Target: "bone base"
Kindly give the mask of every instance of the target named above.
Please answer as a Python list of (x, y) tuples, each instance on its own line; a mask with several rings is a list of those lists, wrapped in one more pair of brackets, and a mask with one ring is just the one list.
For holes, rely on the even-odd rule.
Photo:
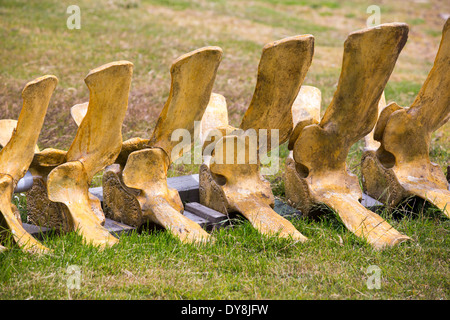
[(137, 189), (129, 188), (124, 184), (120, 165), (114, 164), (106, 168), (103, 177), (103, 193), (105, 213), (108, 218), (133, 226), (138, 227), (150, 222), (163, 227), (169, 231), (183, 242), (200, 242), (213, 241), (207, 232), (200, 227), (197, 223), (193, 222), (183, 215), (183, 205), (177, 191), (168, 187), (165, 197), (156, 195), (153, 197), (154, 201), (150, 203)]
[[(224, 191), (214, 179), (207, 165), (202, 164), (200, 168), (199, 177), (199, 195), (201, 204), (224, 214), (228, 216), (228, 214), (238, 212), (244, 216), (251, 223), (253, 227), (263, 234), (270, 236), (275, 236), (293, 239), (303, 242), (307, 240), (288, 220), (278, 214), (273, 210), (274, 204), (274, 198), (272, 193), (265, 190), (260, 190), (247, 198), (243, 197), (237, 200), (239, 197), (231, 193), (227, 197)], [(264, 186), (270, 191), (270, 184), (268, 183)], [(233, 203), (230, 203), (227, 198), (232, 199)]]
[(11, 241), (17, 244), (21, 249), (35, 253), (45, 253), (51, 251), (44, 246), (25, 231), (21, 219), (17, 215), (18, 211), (15, 205), (11, 203), (14, 182), (11, 176), (0, 173), (0, 240), (9, 242)]
[(50, 228), (63, 232), (69, 232), (71, 229), (71, 222), (70, 224), (68, 209), (63, 204), (49, 201), (46, 185), (43, 179), (34, 177), (33, 182), (33, 187), (26, 193), (27, 203), (28, 222), (34, 225)]
[(199, 171), (199, 193), (200, 203), (205, 206), (222, 213), (228, 216), (228, 213), (233, 211), (233, 210), (226, 200), (226, 197), (223, 191), (211, 176), (208, 166), (201, 164)]
[(362, 181), (363, 191), (373, 198), (393, 208), (409, 196), (407, 191), (401, 185), (392, 169), (388, 169), (383, 166), (378, 159), (375, 151), (365, 151), (362, 156), (361, 163)]
[(119, 164), (115, 164), (105, 168), (102, 181), (103, 189), (103, 198), (104, 212), (106, 217), (112, 220), (124, 223), (134, 227), (139, 227), (144, 223), (141, 209), (137, 197), (140, 191), (129, 188), (123, 183), (121, 176), (122, 176), (122, 171)]
[[(444, 174), (438, 165), (432, 164), (429, 167), (429, 173), (428, 177), (420, 178), (416, 178), (412, 171), (410, 176), (401, 175), (401, 172), (395, 172), (393, 168), (386, 168), (379, 160), (374, 151), (366, 151), (363, 155), (361, 162), (361, 170), (363, 178), (363, 190), (370, 196), (380, 201), (393, 208), (406, 199), (413, 196), (418, 196), (428, 201), (444, 212), (448, 216), (450, 216), (450, 193)], [(422, 174), (428, 173), (428, 170), (422, 170)]]
[(325, 205), (337, 213), (345, 226), (353, 233), (357, 236), (363, 238), (375, 248), (380, 249), (393, 246), (410, 239), (410, 238), (400, 233), (387, 223), (382, 217), (367, 209), (359, 202), (361, 195), (356, 177), (334, 173), (335, 176), (342, 176), (338, 179), (339, 185), (333, 186), (333, 181), (320, 181), (317, 177), (314, 184), (323, 187), (315, 188), (311, 186), (309, 180), (301, 177), (296, 168), (294, 158), (288, 157), (286, 165), (285, 178), (286, 195), (290, 201), (306, 215), (312, 217), (316, 216), (322, 212), (321, 206)]
[[(26, 193), (27, 201), (27, 210), (28, 220), (31, 224), (57, 230), (61, 232), (69, 232), (73, 230), (73, 223), (71, 222), (69, 210), (64, 204), (51, 201), (48, 196), (46, 183), (43, 178), (37, 177), (33, 177), (33, 187)], [(90, 205), (96, 216), (100, 221), (101, 225), (104, 225), (105, 218), (101, 208), (101, 203), (99, 199), (92, 195), (90, 195)]]
[(296, 169), (296, 163), (292, 157), (288, 157), (286, 161), (285, 174), (285, 192), (286, 196), (290, 203), (294, 204), (294, 206), (300, 210), (305, 217), (313, 218), (319, 215), (321, 211), (321, 207), (317, 205), (317, 201), (312, 198), (309, 188), (305, 180), (301, 178)]

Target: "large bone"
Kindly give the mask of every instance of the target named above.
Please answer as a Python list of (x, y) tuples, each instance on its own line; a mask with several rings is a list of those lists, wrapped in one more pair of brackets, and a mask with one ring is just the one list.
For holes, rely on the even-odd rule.
[(167, 171), (171, 163), (178, 159), (182, 154), (171, 151), (181, 142), (172, 139), (172, 133), (177, 129), (184, 129), (190, 133), (191, 139), (188, 144), (192, 144), (195, 121), (200, 121), (208, 103), (214, 81), (222, 55), (222, 50), (217, 47), (205, 47), (179, 57), (173, 64), (171, 68), (171, 74), (172, 82), (169, 96), (163, 109), (150, 139), (136, 138), (128, 140), (123, 143), (121, 152), (115, 164), (107, 168), (103, 176), (103, 195), (106, 214), (109, 218), (138, 227), (149, 222), (162, 226), (183, 242), (203, 242), (211, 239), (210, 235), (196, 223), (183, 216), (183, 205), (177, 191), (167, 186)]
[(314, 215), (318, 213), (317, 208), (324, 204), (335, 211), (348, 229), (356, 235), (365, 239), (376, 248), (392, 245), (410, 239), (397, 231), (378, 215), (360, 205), (362, 194), (357, 177), (347, 171), (346, 160), (350, 147), (370, 132), (376, 123), (378, 112), (377, 105), (400, 52), (407, 39), (408, 28), (406, 24), (392, 23), (351, 33), (345, 42), (342, 69), (337, 89), (329, 106), (320, 122), (302, 126), (293, 147), (293, 152), (287, 162), (285, 176), (286, 196), (306, 215)]
[(66, 232), (71, 231), (78, 231), (85, 242), (101, 248), (113, 245), (119, 241), (107, 231), (103, 226), (105, 219), (99, 199), (89, 193), (88, 189), (95, 174), (114, 162), (121, 149), (122, 143), (122, 137), (121, 130), (128, 103), (128, 97), (133, 69), (133, 63), (126, 61), (120, 61), (107, 64), (93, 70), (86, 76), (85, 81), (90, 93), (88, 105), (83, 104), (84, 112), (75, 120), (79, 125), (75, 138), (67, 152), (53, 149), (46, 149), (35, 155), (32, 165), (31, 170), (35, 178), (35, 184), (28, 194), (29, 214), (32, 222), (50, 227), (56, 227)]
[(418, 196), (432, 203), (450, 217), (450, 193), (445, 175), (439, 165), (431, 162), (429, 156), (429, 151), (432, 133), (448, 121), (450, 113), (450, 20), (448, 18), (443, 29), (441, 43), (435, 59), (434, 65), (416, 98), (409, 109), (402, 108), (393, 102), (382, 111), (374, 133), (374, 138), (381, 143), (379, 149), (365, 152), (362, 158), (363, 187), (366, 193), (392, 207), (411, 196)]
[(250, 104), (244, 116), (240, 125), (240, 129), (246, 130), (253, 129), (257, 132), (261, 129), (266, 129), (268, 134), (267, 141), (267, 151), (277, 146), (270, 146), (271, 130), (276, 129), (279, 133), (279, 145), (287, 141), (293, 129), (292, 106), (298, 94), (303, 81), (311, 64), (314, 47), (314, 38), (310, 35), (302, 35), (283, 39), (269, 44), (264, 47), (258, 68), (258, 73), (256, 87)]
[[(260, 172), (259, 150), (271, 150), (278, 145), (271, 145), (271, 129), (279, 130), (279, 144), (284, 143), (289, 137), (293, 129), (293, 117), (291, 109), (312, 60), (314, 39), (310, 34), (288, 38), (268, 44), (264, 47), (258, 69), (257, 83), (251, 103), (243, 118), (239, 129), (230, 127), (225, 118), (216, 120), (217, 128), (212, 128), (210, 124), (215, 122), (208, 117), (205, 118), (204, 146), (211, 137), (217, 137), (213, 143), (204, 148), (207, 155), (214, 146), (212, 157), (206, 156), (204, 162), (200, 168), (199, 180), (200, 184), (200, 203), (226, 214), (233, 212), (237, 212), (243, 215), (261, 234), (290, 238), (301, 241), (308, 240), (288, 220), (278, 214), (272, 209), (274, 205), (274, 198), (268, 181), (264, 180)], [(257, 141), (252, 146), (250, 135), (243, 132), (253, 128), (258, 135), (260, 129), (267, 129), (267, 141)], [(211, 102), (211, 108), (222, 110), (227, 107), (224, 99), (216, 99)], [(237, 150), (227, 150), (226, 145), (236, 146)], [(245, 158), (238, 159), (242, 151)]]
[(34, 252), (48, 252), (49, 250), (24, 230), (17, 208), (11, 202), (14, 189), (18, 181), (23, 177), (32, 161), (40, 131), (42, 127), (51, 96), (57, 84), (57, 78), (53, 76), (45, 76), (28, 83), (25, 87), (22, 93), (23, 105), (19, 118), (16, 122), (9, 122), (9, 128), (15, 128), (6, 143), (6, 138), (2, 143), (3, 147), (0, 152), (0, 201), (1, 227), (9, 232), (12, 236), (13, 241), (24, 250)]
[[(261, 233), (270, 236), (277, 236), (302, 241), (308, 240), (288, 220), (278, 214), (273, 210), (274, 198), (271, 188), (270, 183), (263, 178), (260, 172), (260, 163), (251, 157), (250, 142), (251, 137), (247, 135), (229, 135), (220, 139), (215, 145), (213, 157), (200, 166), (200, 200), (204, 205), (226, 214), (237, 212), (241, 214)], [(233, 158), (229, 159), (230, 152), (226, 150), (226, 145), (238, 148), (233, 153)], [(245, 153), (245, 162), (238, 163), (239, 152)], [(218, 163), (219, 153), (222, 160)]]

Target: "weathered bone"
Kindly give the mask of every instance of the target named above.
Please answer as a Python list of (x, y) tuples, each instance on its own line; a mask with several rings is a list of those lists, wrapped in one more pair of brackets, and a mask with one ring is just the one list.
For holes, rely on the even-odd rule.
[[(144, 222), (150, 221), (162, 226), (176, 236), (183, 242), (200, 242), (209, 240), (209, 234), (196, 223), (190, 220), (183, 215), (183, 205), (178, 193), (175, 189), (168, 188), (166, 177), (170, 162), (168, 157), (164, 150), (157, 148), (146, 149), (134, 152), (129, 156), (127, 164), (123, 172), (123, 181), (126, 186), (142, 191), (136, 196), (143, 214), (139, 217)], [(141, 173), (144, 168), (153, 174), (149, 175)]]
[(225, 97), (217, 93), (212, 93), (207, 107), (201, 121), (200, 141), (199, 142), (202, 147), (202, 159), (209, 159), (214, 149), (215, 144), (217, 140), (236, 131), (238, 129), (228, 124), (228, 111)]
[(18, 210), (11, 202), (14, 189), (18, 181), (23, 177), (32, 161), (40, 131), (44, 121), (45, 116), (51, 96), (58, 82), (57, 78), (53, 76), (45, 76), (28, 83), (25, 87), (22, 93), (23, 101), (23, 106), (17, 123), (11, 122), (9, 128), (15, 128), (8, 142), (2, 141), (3, 147), (0, 152), (0, 198), (1, 226), (12, 234), (12, 238), (15, 243), (24, 250), (32, 252), (48, 252), (49, 250), (24, 230)]
[(161, 113), (150, 139), (135, 138), (128, 140), (123, 143), (121, 152), (116, 161), (116, 165), (109, 166), (105, 171), (103, 177), (103, 195), (106, 215), (112, 219), (138, 227), (146, 223), (151, 222), (164, 227), (183, 242), (203, 242), (211, 239), (210, 235), (196, 223), (183, 216), (183, 205), (177, 191), (167, 186), (167, 171), (171, 163), (177, 159), (182, 154), (172, 154), (172, 149), (181, 142), (172, 140), (172, 132), (176, 129), (187, 129), (191, 135), (191, 145), (195, 121), (200, 121), (208, 103), (217, 71), (222, 55), (222, 50), (217, 47), (205, 47), (179, 57), (173, 64), (171, 68), (172, 83), (169, 97)]
[[(277, 236), (302, 241), (308, 240), (288, 220), (278, 214), (273, 210), (274, 198), (271, 188), (270, 183), (263, 178), (260, 172), (260, 163), (247, 156), (244, 163), (238, 163), (238, 155), (240, 151), (247, 155), (251, 153), (250, 148), (249, 135), (229, 135), (219, 139), (215, 146), (213, 158), (201, 165), (199, 174), (200, 188), (200, 202), (209, 207), (226, 214), (234, 212), (238, 212), (248, 219), (254, 228), (263, 234), (270, 236)], [(239, 146), (233, 153), (232, 163), (227, 163), (226, 159), (229, 154), (226, 150), (226, 145)], [(217, 163), (219, 153), (222, 158), (221, 163)]]
[(302, 83), (311, 64), (314, 47), (313, 36), (309, 35), (303, 35), (283, 39), (269, 44), (264, 47), (258, 68), (258, 73), (256, 87), (250, 104), (244, 116), (240, 125), (240, 129), (246, 130), (253, 129), (257, 132), (261, 129), (266, 129), (268, 134), (267, 139), (267, 150), (271, 150), (271, 129), (275, 129), (279, 130), (279, 145), (288, 140), (293, 129), (292, 106), (299, 92)]
[(103, 226), (105, 218), (99, 199), (89, 193), (88, 189), (91, 181), (95, 174), (114, 162), (121, 149), (122, 143), (122, 136), (121, 132), (122, 124), (127, 109), (129, 92), (133, 68), (133, 63), (126, 61), (119, 61), (107, 64), (93, 70), (86, 76), (85, 81), (90, 93), (89, 104), (81, 104), (83, 110), (74, 118), (79, 126), (75, 138), (67, 152), (53, 149), (46, 149), (35, 156), (31, 169), (35, 178), (35, 186), (28, 192), (29, 214), (32, 221), (46, 226), (59, 228), (63, 231), (79, 231), (85, 243), (90, 243), (101, 248), (113, 245), (118, 242)]
[[(292, 106), (299, 91), (312, 60), (314, 39), (310, 34), (288, 38), (268, 44), (264, 47), (259, 66), (256, 88), (251, 103), (242, 120), (239, 130), (228, 125), (224, 117), (215, 121), (209, 119), (211, 113), (207, 112), (204, 137), (204, 147), (213, 135), (212, 131), (217, 130), (225, 136), (210, 144), (210, 150), (214, 147), (212, 157), (206, 157), (200, 168), (199, 178), (200, 186), (200, 202), (204, 205), (226, 214), (233, 212), (240, 212), (262, 234), (293, 238), (300, 241), (307, 240), (288, 220), (282, 217), (273, 210), (274, 197), (269, 184), (261, 175), (258, 152), (251, 154), (250, 136), (242, 132), (253, 128), (257, 134), (260, 129), (267, 129), (267, 142), (257, 140), (257, 151), (266, 146), (268, 151), (276, 147), (271, 145), (271, 129), (279, 129), (280, 144), (285, 142), (289, 137), (293, 128)], [(223, 110), (226, 106), (224, 99), (212, 100), (211, 108)], [(226, 150), (227, 144), (237, 146), (237, 150)], [(239, 152), (245, 154), (244, 159), (238, 162)], [(214, 123), (218, 126), (213, 129), (210, 123)]]
[(376, 248), (392, 245), (410, 239), (397, 231), (378, 215), (362, 206), (359, 201), (363, 197), (357, 177), (347, 171), (346, 160), (350, 147), (370, 132), (376, 123), (378, 111), (377, 105), (400, 52), (407, 39), (408, 28), (406, 24), (392, 23), (351, 33), (345, 42), (342, 69), (336, 92), (320, 123), (303, 126), (296, 139), (291, 157), (287, 162), (285, 176), (286, 196), (306, 215), (315, 215), (317, 206), (324, 204), (336, 211), (347, 228), (356, 235), (364, 238)]
[(372, 150), (363, 153), (361, 169), (363, 178), (363, 187), (366, 193), (392, 207), (411, 196), (418, 196), (432, 203), (450, 217), (450, 193), (444, 173), (438, 165), (431, 162), (429, 156), (429, 150), (432, 133), (448, 121), (450, 117), (450, 18), (445, 24), (439, 49), (435, 59), (434, 65), (416, 98), (409, 109), (403, 108), (394, 103), (389, 104), (381, 113), (375, 129), (374, 138), (382, 144), (376, 151)]
[[(14, 133), (15, 130), (17, 125), (17, 120), (7, 119), (3, 119), (1, 120), (0, 121), (0, 150), (8, 143)], [(19, 192), (23, 192), (29, 189), (28, 183), (24, 182), (23, 183), (23, 188), (20, 187), (21, 183), (21, 180), (25, 179), (26, 181), (26, 173), (25, 176), (17, 182), (16, 187), (14, 190), (15, 193), (18, 192), (18, 189), (20, 190)], [(36, 153), (41, 152), (36, 144), (34, 152)]]

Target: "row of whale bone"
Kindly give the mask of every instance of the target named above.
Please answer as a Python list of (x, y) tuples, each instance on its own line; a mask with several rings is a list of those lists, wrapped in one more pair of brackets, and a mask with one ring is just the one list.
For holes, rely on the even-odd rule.
[[(195, 121), (202, 121), (202, 147), (214, 147), (211, 156), (205, 158), (199, 169), (200, 203), (223, 213), (240, 212), (261, 234), (292, 238), (300, 242), (310, 241), (286, 219), (273, 210), (274, 198), (270, 185), (261, 174), (259, 161), (232, 162), (216, 161), (233, 151), (227, 145), (240, 146), (249, 154), (252, 145), (246, 131), (266, 129), (270, 139), (256, 142), (256, 148), (268, 151), (288, 141), (290, 153), (286, 161), (285, 181), (287, 198), (307, 216), (318, 215), (317, 207), (324, 204), (336, 212), (349, 230), (378, 249), (392, 246), (411, 239), (396, 230), (380, 216), (360, 205), (362, 193), (357, 177), (349, 172), (345, 161), (351, 146), (363, 137), (367, 143), (362, 159), (363, 192), (393, 207), (410, 195), (422, 197), (450, 216), (448, 184), (441, 169), (429, 159), (431, 133), (447, 122), (450, 116), (450, 49), (450, 18), (444, 25), (440, 47), (433, 67), (415, 100), (409, 108), (403, 108), (394, 103), (386, 105), (383, 91), (407, 38), (408, 26), (403, 23), (388, 23), (350, 33), (345, 41), (342, 67), (337, 89), (324, 115), (320, 118), (320, 90), (303, 84), (313, 58), (314, 36), (302, 35), (287, 38), (265, 45), (258, 67), (257, 83), (249, 106), (238, 129), (228, 124), (226, 98), (211, 91), (222, 56), (220, 47), (204, 47), (179, 57), (172, 65), (170, 93), (150, 138), (135, 137), (123, 142), (121, 129), (128, 105), (128, 98), (134, 65), (127, 61), (113, 62), (91, 70), (84, 80), (89, 90), (89, 101), (75, 105), (70, 111), (78, 127), (75, 138), (67, 151), (50, 148), (39, 150), (36, 145), (52, 94), (58, 81), (55, 76), (47, 75), (28, 83), (22, 92), (23, 106), (18, 120), (0, 120), (0, 206), (3, 241), (6, 237), (24, 250), (35, 252), (51, 251), (25, 231), (18, 211), (11, 201), (15, 186), (28, 170), (33, 176), (33, 186), (27, 193), (27, 212), (29, 221), (37, 225), (56, 228), (64, 232), (78, 231), (85, 242), (103, 248), (116, 244), (118, 240), (104, 228), (105, 216), (137, 227), (151, 221), (160, 225), (184, 242), (214, 241), (214, 237), (182, 214), (184, 207), (177, 191), (167, 186), (167, 172), (172, 162), (183, 155), (171, 152), (178, 142), (172, 139), (173, 131), (182, 127), (192, 133)], [(99, 199), (88, 191), (93, 176), (103, 170), (104, 212)], [(278, 144), (272, 145), (270, 135), (275, 129), (278, 135)]]

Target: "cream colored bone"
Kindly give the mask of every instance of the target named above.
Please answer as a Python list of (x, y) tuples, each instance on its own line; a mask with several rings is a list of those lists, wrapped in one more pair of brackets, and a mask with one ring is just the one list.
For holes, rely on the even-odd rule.
[(443, 27), (441, 43), (432, 69), (410, 108), (406, 109), (392, 103), (383, 110), (375, 129), (374, 138), (382, 144), (376, 151), (369, 151), (364, 154), (362, 160), (363, 187), (367, 193), (392, 207), (411, 196), (418, 196), (432, 203), (450, 218), (450, 192), (448, 188), (448, 183), (441, 168), (430, 161), (429, 152), (432, 133), (448, 121), (450, 117), (450, 19), (448, 19)]
[[(314, 37), (307, 35), (287, 38), (268, 44), (264, 47), (258, 69), (257, 83), (251, 103), (242, 120), (239, 130), (230, 126), (224, 116), (214, 121), (209, 119), (213, 111), (206, 112), (205, 127), (204, 149), (214, 147), (213, 157), (206, 157), (200, 168), (200, 199), (201, 203), (223, 213), (238, 212), (248, 219), (253, 226), (262, 234), (290, 238), (301, 241), (307, 240), (288, 220), (278, 214), (272, 209), (274, 205), (274, 198), (268, 181), (264, 180), (260, 172), (259, 155), (252, 153), (252, 149), (249, 135), (241, 133), (252, 128), (258, 135), (259, 129), (268, 129), (267, 142), (257, 140), (257, 151), (266, 146), (268, 151), (276, 147), (271, 145), (271, 129), (279, 130), (280, 144), (284, 143), (289, 137), (293, 129), (293, 117), (291, 108), (294, 103), (312, 60)], [(215, 109), (226, 110), (226, 103), (224, 99), (211, 99), (210, 108)], [(208, 143), (213, 135), (214, 130), (221, 132), (212, 144)], [(237, 148), (233, 153), (225, 147), (229, 143)], [(238, 162), (238, 152), (244, 152), (244, 161)]]
[(291, 150), (301, 131), (304, 127), (311, 124), (315, 124), (319, 123), (320, 119), (321, 103), (321, 93), (319, 89), (315, 87), (303, 85), (301, 88), (299, 93), (292, 107), (293, 119), (293, 130), (289, 138), (288, 149)]
[(206, 231), (183, 215), (183, 206), (177, 191), (167, 186), (167, 171), (171, 163), (180, 157), (181, 153), (173, 154), (172, 149), (181, 142), (172, 139), (172, 132), (177, 129), (184, 129), (189, 131), (192, 140), (187, 143), (192, 144), (195, 121), (200, 121), (208, 103), (217, 71), (222, 55), (222, 50), (217, 47), (205, 47), (181, 56), (172, 64), (171, 71), (172, 80), (170, 93), (150, 139), (135, 138), (125, 141), (122, 146), (122, 151), (116, 161), (117, 165), (111, 166), (104, 171), (103, 182), (104, 202), (107, 209), (107, 215), (111, 218), (138, 227), (149, 222), (162, 226), (183, 242), (203, 242), (212, 239)]
[[(0, 120), (0, 148), (3, 148), (10, 140), (13, 135), (15, 130), (17, 126), (17, 120), (7, 119), (4, 119)], [(40, 152), (39, 148), (36, 144), (34, 152), (36, 153)]]
[(225, 97), (221, 95), (216, 93), (212, 93), (209, 102), (201, 120), (201, 133), (200, 142), (202, 146), (206, 144), (207, 141), (213, 141), (209, 140), (213, 137), (210, 137), (211, 131), (217, 128), (224, 127), (228, 126), (228, 113), (226, 101)]
[(71, 115), (77, 126), (79, 126), (80, 125), (88, 110), (88, 108), (89, 102), (84, 102), (86, 103), (77, 104), (72, 107), (70, 111)]
[[(374, 137), (375, 127), (374, 127), (371, 132), (364, 137), (365, 150), (375, 150), (379, 148), (380, 147), (380, 143), (374, 139)], [(379, 117), (382, 111), (386, 106), (386, 104), (385, 95), (384, 90), (378, 104), (378, 117)]]
[(329, 106), (319, 123), (313, 123), (302, 127), (293, 146), (293, 152), (287, 162), (285, 176), (286, 196), (306, 215), (313, 215), (318, 205), (323, 204), (336, 211), (346, 227), (356, 235), (365, 239), (376, 248), (391, 246), (410, 238), (397, 231), (378, 215), (362, 206), (359, 201), (363, 196), (356, 176), (349, 173), (346, 166), (346, 158), (351, 146), (370, 132), (377, 121), (378, 110), (377, 105), (400, 52), (406, 42), (408, 31), (407, 24), (393, 23), (361, 30), (350, 34), (345, 42), (342, 69), (337, 89)]
[(11, 202), (14, 189), (18, 181), (23, 177), (32, 161), (40, 131), (42, 127), (50, 99), (58, 81), (56, 77), (48, 75), (37, 79), (27, 84), (22, 92), (23, 106), (19, 118), (16, 122), (9, 122), (9, 128), (15, 128), (5, 144), (6, 139), (2, 141), (3, 147), (0, 152), (0, 211), (3, 217), (2, 227), (11, 232), (12, 238), (16, 244), (24, 250), (34, 252), (44, 253), (50, 250), (44, 246), (23, 229), (17, 208)]

